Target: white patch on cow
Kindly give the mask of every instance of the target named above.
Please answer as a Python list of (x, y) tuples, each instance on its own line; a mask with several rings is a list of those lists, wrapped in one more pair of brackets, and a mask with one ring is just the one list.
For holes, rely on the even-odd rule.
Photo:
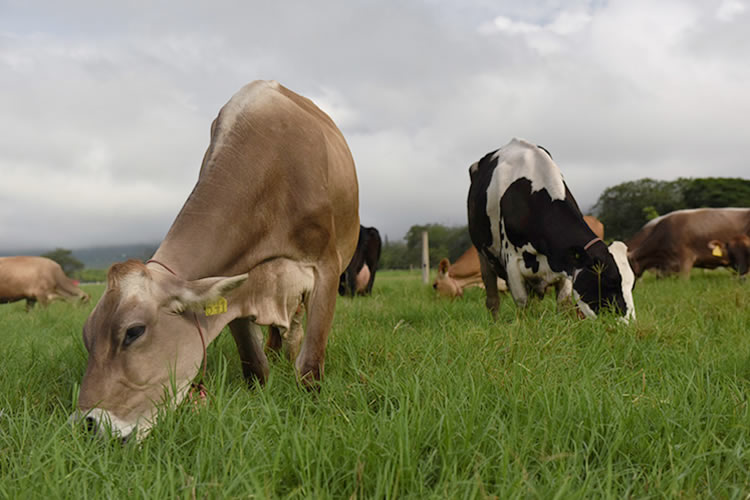
[(135, 271), (120, 277), (118, 281), (118, 285), (124, 301), (125, 300), (135, 297), (146, 297), (150, 292), (148, 284), (148, 278), (142, 275), (141, 271)]
[[(511, 184), (522, 177), (530, 180), (532, 193), (545, 189), (549, 194), (552, 200), (565, 200), (565, 189), (563, 177), (558, 167), (546, 152), (536, 146), (522, 139), (515, 138), (498, 150), (493, 157), (498, 159), (498, 164), (493, 176), (493, 182), (489, 185), (496, 188), (498, 193), (504, 193)], [(500, 170), (503, 175), (497, 175)], [(493, 186), (496, 181), (497, 185)]]
[(627, 311), (625, 312), (624, 319), (627, 322), (636, 318), (633, 298), (632, 293), (635, 277), (627, 258), (627, 247), (622, 241), (614, 241), (608, 248), (618, 268), (621, 278), (622, 293), (626, 306)]
[(223, 142), (223, 136), (231, 131), (235, 131), (235, 124), (240, 116), (247, 113), (247, 109), (263, 106), (272, 94), (269, 90), (278, 91), (280, 84), (276, 81), (270, 80), (268, 81), (254, 81), (244, 86), (234, 94), (226, 104), (221, 108), (221, 116), (219, 135), (214, 139), (216, 142), (215, 146)]

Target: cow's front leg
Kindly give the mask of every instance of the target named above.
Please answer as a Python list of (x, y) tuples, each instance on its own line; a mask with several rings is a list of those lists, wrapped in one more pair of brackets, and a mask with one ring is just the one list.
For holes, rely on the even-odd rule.
[(691, 270), (696, 260), (696, 256), (691, 252), (683, 251), (679, 258), (679, 271), (680, 277), (684, 280), (688, 280), (690, 276)]
[(521, 263), (520, 259), (510, 259), (506, 267), (506, 271), (508, 276), (507, 283), (512, 296), (516, 304), (520, 308), (525, 308), (528, 301), (528, 296), (525, 283), (525, 279), (521, 273)]
[[(497, 282), (497, 275), (484, 254), (480, 253), (479, 256), (481, 276), (485, 288), (486, 296), (486, 306), (495, 321), (497, 318), (499, 307), (499, 296)], [(458, 295), (462, 295), (461, 287), (458, 287), (459, 291)]]
[(256, 381), (261, 384), (265, 383), (268, 377), (269, 369), (267, 358), (263, 350), (263, 334), (261, 328), (247, 318), (237, 318), (229, 323), (230, 330), (237, 346), (242, 366), (243, 375), (249, 385), (251, 385)]
[(320, 268), (315, 271), (315, 282), (312, 290), (305, 305), (307, 312), (307, 323), (303, 342), (295, 364), (298, 376), (301, 383), (309, 388), (313, 387), (322, 379), (324, 372), (325, 351), (327, 343), (327, 338), (331, 328), (334, 314), (338, 281), (338, 275), (335, 269)]
[(568, 309), (572, 304), (571, 298), (572, 294), (573, 285), (572, 284), (572, 279), (568, 278), (563, 278), (555, 283), (555, 285), (557, 296), (557, 307), (558, 311), (562, 311)]

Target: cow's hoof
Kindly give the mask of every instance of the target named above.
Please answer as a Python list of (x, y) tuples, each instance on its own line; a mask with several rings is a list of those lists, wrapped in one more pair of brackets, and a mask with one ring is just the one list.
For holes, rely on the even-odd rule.
[(306, 389), (310, 391), (319, 392), (321, 387), (322, 379), (322, 371), (316, 367), (303, 373), (298, 379), (299, 383)]

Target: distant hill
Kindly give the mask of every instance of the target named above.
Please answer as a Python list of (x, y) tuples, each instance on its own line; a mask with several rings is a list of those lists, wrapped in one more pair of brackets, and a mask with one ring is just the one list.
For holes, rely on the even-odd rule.
[[(107, 269), (111, 264), (129, 259), (136, 259), (145, 260), (152, 256), (159, 244), (131, 244), (129, 245), (120, 245), (101, 247), (93, 247), (77, 249), (72, 249), (72, 256), (84, 263), (85, 268), (90, 269)], [(40, 255), (55, 249), (53, 248), (45, 248), (43, 249), (34, 249), (17, 252), (11, 252), (0, 250), (0, 256), (17, 255)]]

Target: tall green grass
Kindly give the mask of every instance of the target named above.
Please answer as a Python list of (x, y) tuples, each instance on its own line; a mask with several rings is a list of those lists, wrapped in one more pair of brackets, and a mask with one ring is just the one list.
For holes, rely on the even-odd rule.
[(463, 299), (451, 302), (437, 299), (416, 273), (379, 271), (372, 298), (339, 299), (327, 352), (326, 377), (319, 393), (310, 393), (297, 386), (291, 362), (274, 359), (267, 386), (250, 388), (244, 383), (231, 335), (225, 333), (208, 349), (208, 405), (199, 409), (186, 405), (164, 415), (144, 442), (121, 445), (93, 439), (81, 429), (66, 424), (87, 361), (80, 328), (103, 287), (87, 286), (94, 299), (89, 307), (60, 304), (26, 313), (21, 303), (0, 307), (0, 498), (132, 498), (486, 498), (697, 497), (746, 498), (750, 490), (750, 413), (747, 406), (750, 387), (750, 283), (740, 283), (727, 272), (697, 272), (690, 281), (643, 279), (635, 289), (638, 323), (626, 326), (610, 317), (582, 321), (556, 312), (553, 298), (532, 302), (527, 310), (518, 312), (509, 296), (501, 298), (499, 321), (491, 321), (481, 289), (469, 290)]

